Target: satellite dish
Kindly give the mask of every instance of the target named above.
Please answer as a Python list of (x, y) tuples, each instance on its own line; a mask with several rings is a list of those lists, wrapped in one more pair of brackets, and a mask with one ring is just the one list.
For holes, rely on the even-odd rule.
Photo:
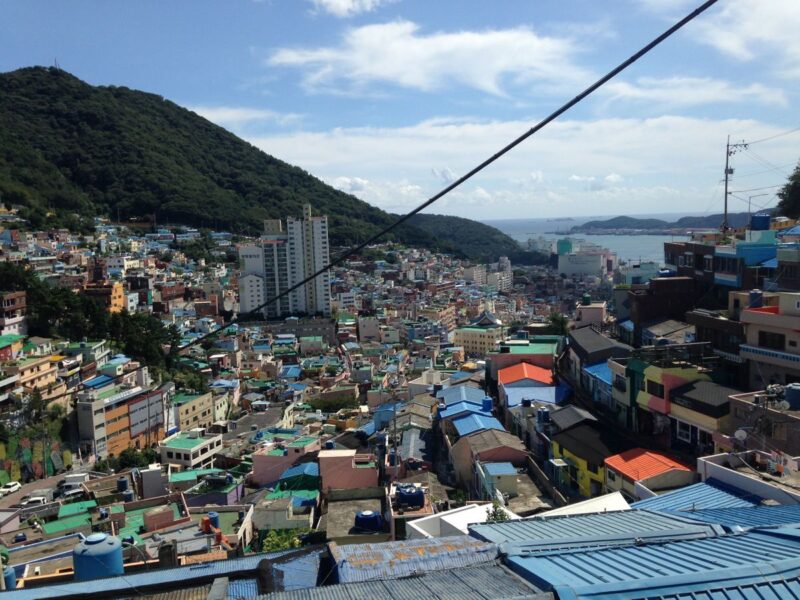
[(791, 409), (791, 405), (788, 401), (784, 400), (783, 400), (778, 403), (778, 408), (781, 410), (785, 411)]
[(734, 436), (737, 440), (742, 442), (746, 440), (748, 436), (748, 434), (745, 430), (741, 429), (738, 429), (734, 434)]

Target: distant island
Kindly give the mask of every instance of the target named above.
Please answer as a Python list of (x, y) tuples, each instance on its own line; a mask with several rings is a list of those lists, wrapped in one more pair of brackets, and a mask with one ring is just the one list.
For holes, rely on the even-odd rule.
[[(607, 235), (612, 234), (627, 235), (631, 234), (656, 235), (686, 234), (694, 230), (719, 228), (723, 220), (723, 213), (705, 216), (689, 216), (683, 217), (673, 222), (651, 218), (637, 218), (625, 216), (620, 216), (604, 220), (589, 221), (581, 225), (575, 226), (569, 230), (569, 234), (586, 234)], [(749, 217), (747, 212), (741, 213), (729, 213), (728, 222), (730, 226), (736, 228), (744, 226), (748, 223)]]
[(561, 222), (568, 221), (570, 222), (576, 220), (570, 217), (559, 217), (557, 218), (553, 218), (547, 219), (547, 222)]

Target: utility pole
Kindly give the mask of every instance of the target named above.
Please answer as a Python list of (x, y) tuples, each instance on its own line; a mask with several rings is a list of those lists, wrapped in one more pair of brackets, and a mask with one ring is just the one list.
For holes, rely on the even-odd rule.
[(728, 217), (728, 201), (729, 193), (728, 188), (730, 175), (732, 175), (734, 171), (732, 167), (730, 167), (730, 157), (740, 149), (745, 149), (749, 146), (745, 142), (730, 144), (730, 134), (727, 139), (726, 146), (725, 174), (724, 183), (724, 216), (721, 228), (724, 235), (729, 228)]

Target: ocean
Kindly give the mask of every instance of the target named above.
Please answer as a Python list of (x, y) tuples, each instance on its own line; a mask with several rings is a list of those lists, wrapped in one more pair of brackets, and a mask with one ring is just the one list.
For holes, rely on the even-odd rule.
[[(616, 253), (619, 259), (628, 262), (655, 261), (663, 265), (663, 242), (668, 241), (683, 241), (688, 238), (684, 236), (646, 235), (598, 235), (574, 234), (569, 236), (606, 247)], [(571, 220), (538, 219), (488, 220), (483, 222), (498, 229), (524, 245), (529, 238), (537, 238), (541, 236), (547, 239), (557, 239), (566, 236), (569, 229), (594, 219), (605, 219), (610, 217), (576, 217)], [(646, 217), (674, 219), (677, 215), (648, 215)]]

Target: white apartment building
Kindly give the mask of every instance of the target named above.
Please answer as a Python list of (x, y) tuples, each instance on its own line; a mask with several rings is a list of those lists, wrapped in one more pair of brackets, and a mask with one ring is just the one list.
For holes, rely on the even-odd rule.
[[(242, 268), (239, 280), (241, 313), (253, 312), (267, 301), (278, 296), (307, 277), (330, 263), (329, 250), (327, 216), (312, 217), (310, 206), (305, 205), (303, 219), (288, 218), (286, 232), (280, 220), (265, 220), (265, 234), (258, 243), (242, 246), (239, 251)], [(299, 313), (331, 315), (330, 273), (326, 272), (313, 281), (261, 309), (266, 318), (278, 318)]]

